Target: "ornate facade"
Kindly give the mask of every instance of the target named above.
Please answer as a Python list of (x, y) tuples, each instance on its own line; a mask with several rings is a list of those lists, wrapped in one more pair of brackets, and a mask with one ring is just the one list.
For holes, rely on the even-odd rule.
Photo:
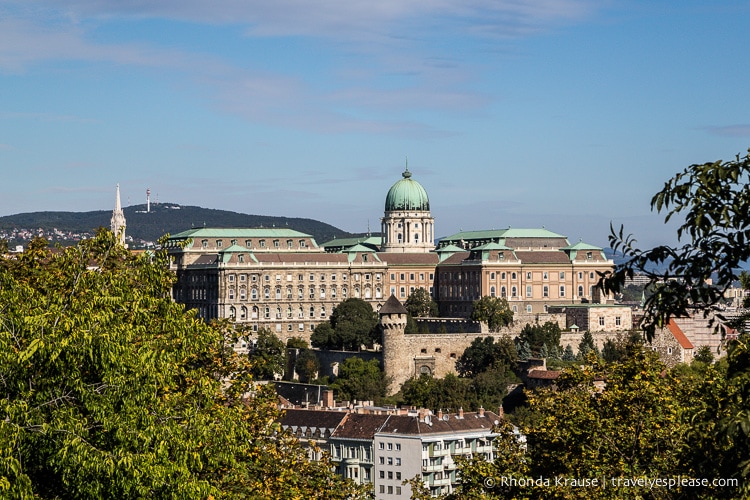
[(442, 316), (469, 317), (473, 301), (487, 295), (507, 298), (515, 313), (524, 314), (545, 313), (548, 306), (603, 302), (594, 289), (599, 273), (613, 268), (601, 249), (581, 242), (571, 246), (565, 236), (543, 229), (514, 229), (462, 232), (442, 239), (436, 249), (434, 222), (427, 193), (407, 169), (386, 195), (381, 237), (337, 240), (320, 245), (309, 235), (288, 229), (267, 228), (249, 229), (202, 228), (190, 230), (171, 236), (167, 244), (178, 277), (172, 293), (175, 300), (197, 310), (203, 319), (227, 318), (250, 325), (253, 330), (266, 326), (283, 340), (297, 336), (307, 339), (317, 324), (328, 319), (334, 307), (346, 298), (355, 297), (368, 301), (377, 311), (392, 294), (402, 302), (417, 288), (428, 290), (439, 304)]

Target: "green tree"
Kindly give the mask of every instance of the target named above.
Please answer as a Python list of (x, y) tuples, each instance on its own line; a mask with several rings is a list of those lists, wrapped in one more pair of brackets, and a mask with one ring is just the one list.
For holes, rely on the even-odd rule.
[(379, 340), (378, 317), (370, 304), (362, 299), (354, 298), (349, 298), (337, 305), (332, 312), (330, 319), (330, 323), (335, 333), (334, 337), (337, 348), (347, 350), (360, 350), (362, 345), (372, 347), (375, 342)]
[(249, 357), (252, 367), (251, 372), (254, 378), (258, 380), (274, 380), (275, 375), (283, 376), (285, 368), (286, 358), (286, 348), (283, 342), (272, 332), (266, 328), (260, 328), (257, 335), (257, 339), (254, 346), (249, 353)]
[(484, 296), (473, 303), (471, 317), (472, 320), (486, 322), (490, 331), (495, 332), (499, 331), (500, 329), (509, 325), (513, 322), (513, 313), (508, 304), (507, 300), (503, 298)]
[(403, 305), (412, 317), (434, 317), (438, 315), (438, 306), (430, 294), (426, 289), (420, 287), (415, 289), (409, 296)]
[(314, 351), (310, 349), (300, 349), (297, 354), (294, 367), (300, 381), (304, 383), (309, 383), (317, 377), (320, 370), (320, 363)]
[(326, 350), (335, 349), (341, 349), (342, 345), (338, 343), (334, 330), (329, 321), (324, 321), (315, 326), (315, 328), (310, 338), (310, 342), (313, 347)]
[(710, 346), (706, 345), (699, 347), (693, 359), (695, 361), (704, 363), (709, 364), (713, 363), (714, 359), (714, 356)]
[(533, 356), (540, 356), (540, 352), (545, 345), (548, 353), (551, 348), (555, 348), (560, 345), (561, 331), (557, 322), (549, 321), (541, 325), (539, 323), (531, 324), (526, 324), (516, 339), (516, 343), (527, 342)]
[(336, 392), (338, 400), (374, 401), (379, 403), (386, 394), (389, 382), (380, 368), (378, 360), (365, 361), (357, 357), (350, 357), (339, 365), (339, 375), (329, 386)]
[[(691, 165), (668, 180), (661, 191), (657, 192), (651, 200), (651, 210), (666, 211), (665, 222), (675, 217), (683, 220), (676, 231), (680, 246), (663, 245), (644, 250), (638, 248), (633, 235), (625, 235), (622, 225), (618, 231), (611, 229), (610, 244), (615, 251), (620, 252), (626, 260), (612, 272), (604, 275), (600, 285), (605, 292), (619, 292), (627, 278), (638, 272), (648, 275), (654, 293), (646, 301), (641, 325), (650, 341), (656, 329), (665, 326), (671, 318), (685, 316), (696, 309), (721, 321), (725, 320), (721, 308), (725, 292), (739, 277), (737, 273), (743, 263), (750, 260), (750, 154), (728, 161), (718, 161)], [(750, 351), (747, 332), (742, 318), (735, 324), (742, 334), (728, 345), (726, 378), (727, 396), (720, 406), (723, 411), (718, 427), (710, 429), (717, 434), (716, 438), (732, 444), (726, 454), (737, 456), (744, 486), (742, 492), (745, 497), (750, 493), (750, 452), (746, 444), (750, 441), (750, 412), (746, 410), (750, 397)]]
[(95, 238), (53, 254), (36, 242), (17, 259), (0, 260), (0, 496), (7, 498), (248, 498), (345, 497), (358, 494), (351, 484), (333, 475), (328, 462), (310, 462), (297, 441), (279, 430), (276, 397), (271, 386), (252, 386), (249, 359), (233, 353), (235, 330), (227, 323), (207, 325), (169, 298), (174, 276), (169, 272), (166, 252), (133, 256), (116, 243), (111, 232), (101, 229)]
[(305, 349), (309, 348), (307, 341), (300, 337), (292, 337), (287, 340), (286, 349)]
[(583, 335), (578, 347), (578, 359), (581, 360), (585, 359), (586, 355), (590, 352), (594, 353), (598, 357), (600, 354), (598, 349), (594, 341), (592, 333), (588, 330), (586, 330)]
[(496, 341), (493, 337), (489, 336), (482, 338), (475, 338), (458, 359), (456, 365), (459, 375), (466, 377), (471, 377), (475, 376), (483, 371), (500, 364), (512, 370), (517, 366), (518, 359), (513, 341), (507, 334)]
[(564, 361), (575, 361), (575, 355), (571, 345), (567, 344), (561, 359)]
[(401, 388), (401, 396), (406, 404), (418, 407), (427, 408), (434, 408), (437, 404), (437, 388), (438, 382), (431, 374), (420, 374), (420, 377), (413, 377), (405, 381)]

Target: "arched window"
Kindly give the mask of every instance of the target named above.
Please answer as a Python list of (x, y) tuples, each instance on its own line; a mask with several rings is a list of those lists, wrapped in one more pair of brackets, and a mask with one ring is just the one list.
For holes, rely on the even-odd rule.
[(496, 295), (496, 290), (495, 286), (491, 286), (490, 289), (490, 295), (491, 297), (495, 297)]

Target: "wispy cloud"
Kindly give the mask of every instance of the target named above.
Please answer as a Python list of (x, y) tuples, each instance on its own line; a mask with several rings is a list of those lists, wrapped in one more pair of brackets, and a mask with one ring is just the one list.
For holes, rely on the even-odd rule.
[(719, 136), (730, 137), (750, 137), (750, 124), (738, 124), (734, 125), (720, 126), (711, 127), (707, 127), (707, 129), (711, 134)]
[[(466, 60), (460, 49), (443, 42), (451, 36), (489, 39), (524, 36), (588, 17), (598, 4), (590, 0), (416, 0), (408, 2), (398, 1), (332, 0), (323, 4), (301, 0), (280, 0), (272, 2), (257, 0), (161, 0), (153, 3), (140, 0), (72, 0), (64, 2), (41, 0), (30, 6), (26, 1), (6, 0), (0, 8), (0, 72), (21, 73), (41, 64), (74, 61), (122, 65), (180, 72), (205, 89), (205, 94), (220, 109), (252, 121), (328, 133), (351, 132), (431, 137), (449, 136), (453, 133), (426, 122), (423, 117), (410, 119), (408, 112), (436, 111), (454, 113), (475, 112), (487, 105), (489, 98), (471, 88), (479, 70)], [(121, 21), (135, 22), (150, 19), (236, 27), (248, 37), (309, 37), (336, 56), (324, 76), (337, 82), (335, 89), (311, 81), (309, 75), (296, 70), (262, 70), (254, 61), (238, 62), (225, 57), (159, 45), (148, 39), (124, 42), (102, 42), (97, 35), (102, 27)], [(390, 118), (393, 110), (408, 111), (396, 120)]]

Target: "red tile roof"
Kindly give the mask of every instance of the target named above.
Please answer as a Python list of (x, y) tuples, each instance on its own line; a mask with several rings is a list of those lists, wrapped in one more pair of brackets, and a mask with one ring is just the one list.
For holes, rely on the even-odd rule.
[(671, 332), (674, 337), (678, 342), (682, 348), (687, 349), (694, 349), (694, 346), (691, 342), (685, 335), (679, 327), (671, 318), (667, 325), (668, 330)]

